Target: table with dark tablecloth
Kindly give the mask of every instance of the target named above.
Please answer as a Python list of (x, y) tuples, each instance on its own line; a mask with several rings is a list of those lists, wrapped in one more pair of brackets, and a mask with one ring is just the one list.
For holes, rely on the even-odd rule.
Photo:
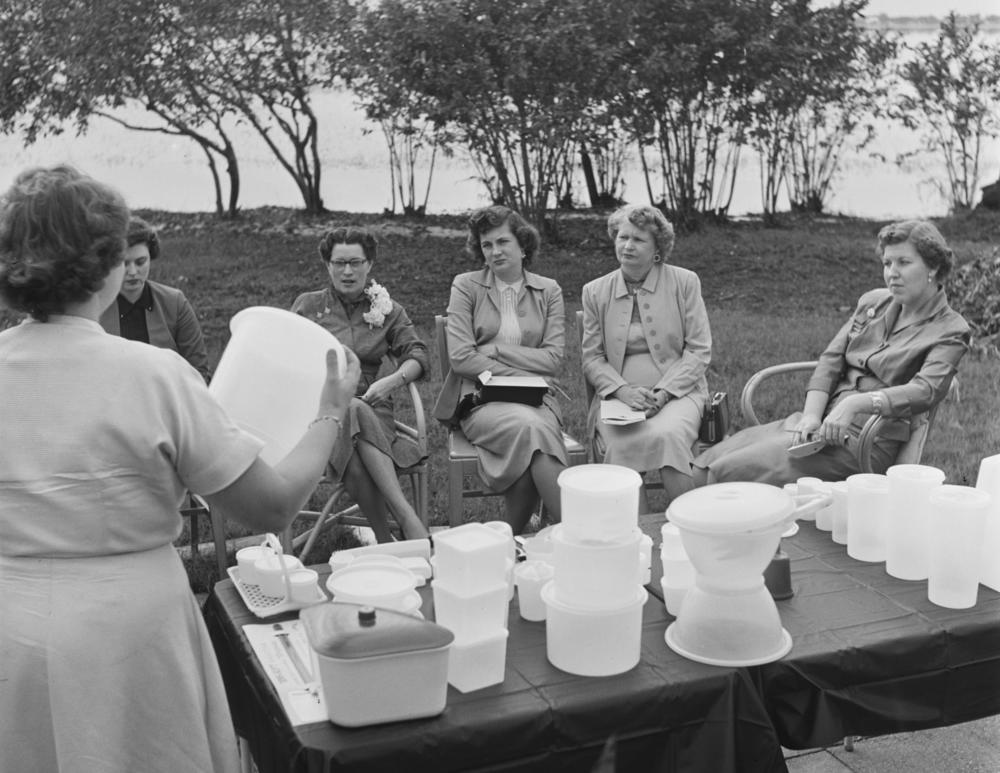
[[(926, 584), (897, 581), (885, 574), (884, 565), (856, 562), (824, 532), (805, 522), (796, 536), (782, 541), (791, 561), (794, 597), (777, 603), (783, 624), (793, 637), (793, 650), (779, 662), (748, 668), (723, 668), (694, 663), (668, 649), (662, 635), (671, 618), (652, 593), (643, 610), (641, 663), (627, 674), (601, 678), (576, 677), (553, 668), (545, 656), (545, 624), (520, 620), (515, 599), (511, 606), (505, 683), (463, 695), (449, 686), (446, 711), (436, 718), (353, 729), (322, 723), (291, 727), (276, 694), (253, 653), (240, 626), (261, 621), (247, 610), (230, 580), (219, 583), (205, 604), (205, 615), (220, 660), (238, 732), (247, 740), (260, 771), (505, 770), (584, 771), (603, 761), (601, 770), (718, 771), (781, 771), (786, 769), (779, 743), (794, 749), (837, 744), (846, 735), (870, 735), (946, 725), (1000, 713), (1000, 594), (981, 587), (977, 608), (960, 611), (938, 608), (926, 600)], [(642, 526), (658, 546), (661, 517), (643, 517)], [(654, 548), (652, 591), (659, 593), (658, 548)], [(425, 612), (430, 612), (430, 595), (425, 589)]]

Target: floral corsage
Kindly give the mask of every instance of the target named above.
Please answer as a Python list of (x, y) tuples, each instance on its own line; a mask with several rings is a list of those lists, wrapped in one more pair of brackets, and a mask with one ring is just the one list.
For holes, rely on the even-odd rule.
[(381, 327), (384, 323), (386, 316), (392, 311), (392, 301), (388, 292), (385, 287), (373, 281), (364, 291), (370, 300), (370, 310), (362, 315), (362, 319), (368, 324), (370, 328)]

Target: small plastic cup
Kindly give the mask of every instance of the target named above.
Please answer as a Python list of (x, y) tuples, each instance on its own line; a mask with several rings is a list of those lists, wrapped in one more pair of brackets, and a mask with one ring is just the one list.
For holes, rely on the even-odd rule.
[(270, 548), (264, 545), (255, 545), (243, 548), (236, 552), (236, 557), (239, 571), (240, 579), (244, 584), (249, 584), (260, 585), (260, 578), (256, 570), (256, 561), (273, 552)]
[(305, 603), (316, 602), (319, 600), (318, 587), (318, 574), (315, 570), (305, 568), (292, 571), (289, 576), (289, 580), (291, 591), (291, 601), (298, 603)]
[(542, 600), (541, 593), (542, 587), (554, 577), (554, 569), (552, 565), (546, 562), (538, 560), (527, 560), (517, 565), (514, 570), (515, 583), (517, 587), (520, 614), (523, 619), (530, 621), (542, 621), (546, 619), (546, 606)]

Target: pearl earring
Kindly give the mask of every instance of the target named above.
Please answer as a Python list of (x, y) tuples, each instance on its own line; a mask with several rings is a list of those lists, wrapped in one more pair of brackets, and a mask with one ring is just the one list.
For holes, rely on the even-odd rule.
[(659, 263), (663, 260), (662, 259), (659, 253), (655, 253), (653, 259), (654, 263)]

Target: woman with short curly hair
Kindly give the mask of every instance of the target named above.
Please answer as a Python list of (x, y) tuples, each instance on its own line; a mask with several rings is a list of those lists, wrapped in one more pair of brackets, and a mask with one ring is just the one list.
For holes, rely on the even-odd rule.
[(368, 228), (355, 226), (333, 228), (322, 236), (317, 250), (331, 282), (323, 289), (305, 293), (295, 299), (291, 310), (321, 325), (358, 356), (363, 374), (330, 463), (333, 473), (360, 506), (379, 542), (391, 541), (387, 511), (392, 513), (407, 539), (427, 538), (428, 530), (404, 494), (397, 476), (397, 469), (409, 467), (424, 459), (428, 451), (409, 439), (396, 436), (393, 393), (424, 376), (430, 370), (427, 349), (403, 307), (390, 297), (388, 289), (369, 278), (378, 256), (378, 240)]
[(289, 455), (272, 467), (258, 457), (263, 442), (240, 429), (214, 400), (201, 377), (174, 352), (106, 334), (97, 320), (121, 288), (129, 211), (118, 192), (65, 165), (21, 173), (0, 202), (0, 299), (31, 318), (0, 334), (0, 771), (204, 771), (236, 773), (240, 768), (236, 735), (213, 647), (174, 543), (183, 529), (179, 508), (188, 490), (256, 532), (279, 532), (288, 526), (314, 489), (332, 449), (359, 374), (356, 357), (346, 353), (346, 377), (339, 379), (337, 355), (327, 354), (327, 375), (314, 419)]
[[(582, 295), (583, 313), (582, 359), (584, 374), (596, 393), (588, 414), (588, 430), (596, 458), (641, 472), (656, 471), (670, 500), (693, 488), (690, 472), (692, 452), (707, 395), (706, 371), (711, 357), (711, 334), (699, 278), (693, 271), (671, 264), (675, 230), (660, 210), (651, 206), (629, 205), (616, 210), (608, 219), (607, 233), (613, 241), (618, 268), (584, 286)], [(613, 398), (646, 415), (643, 421), (620, 427), (600, 421), (603, 400)], [(643, 496), (639, 507), (647, 507)]]
[[(876, 253), (880, 259), (885, 287), (869, 291), (860, 298), (851, 317), (829, 343), (807, 385), (803, 409), (782, 420), (746, 428), (701, 454), (693, 464), (697, 482), (756, 481), (780, 485), (796, 481), (800, 477), (817, 477), (829, 481), (842, 480), (860, 471), (854, 450), (864, 424), (873, 413), (886, 417), (872, 448), (872, 467), (882, 473), (894, 462), (900, 445), (910, 438), (910, 417), (930, 410), (945, 397), (970, 340), (970, 326), (948, 303), (944, 287), (954, 256), (938, 229), (929, 221), (909, 220), (886, 225), (878, 234)], [(815, 447), (805, 457), (789, 453), (790, 446), (816, 441)]]

